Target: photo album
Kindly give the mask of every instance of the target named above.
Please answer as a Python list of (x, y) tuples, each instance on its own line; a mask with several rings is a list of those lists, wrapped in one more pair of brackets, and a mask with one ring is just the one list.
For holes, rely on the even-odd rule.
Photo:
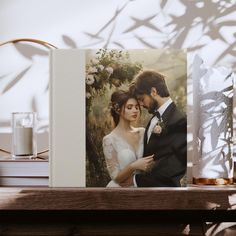
[(132, 49), (128, 50), (94, 49), (58, 49), (51, 51), (50, 62), (50, 186), (55, 187), (160, 187), (187, 187), (187, 66), (186, 51), (181, 49)]

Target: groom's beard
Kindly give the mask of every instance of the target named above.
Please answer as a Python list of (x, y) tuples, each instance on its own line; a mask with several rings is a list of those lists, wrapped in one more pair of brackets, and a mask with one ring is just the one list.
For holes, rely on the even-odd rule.
[(153, 114), (155, 110), (157, 110), (159, 106), (158, 107), (158, 102), (150, 96), (151, 99), (150, 104), (148, 110), (149, 113), (152, 114)]

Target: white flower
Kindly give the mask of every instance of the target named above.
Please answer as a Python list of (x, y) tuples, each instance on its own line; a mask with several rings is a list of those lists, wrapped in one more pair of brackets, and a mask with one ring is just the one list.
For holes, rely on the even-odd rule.
[(97, 68), (93, 67), (89, 67), (87, 72), (90, 73), (94, 73), (98, 72)]
[(99, 62), (99, 60), (94, 58), (94, 59), (91, 60), (91, 63), (94, 64), (98, 64)]
[(98, 65), (98, 67), (101, 71), (105, 68), (104, 67), (103, 65)]
[(111, 67), (107, 67), (105, 70), (110, 74), (114, 73), (113, 72), (113, 68)]
[(88, 92), (86, 92), (86, 97), (88, 100), (91, 96), (92, 95)]
[(92, 75), (88, 75), (86, 78), (86, 84), (91, 85), (93, 84), (95, 80), (94, 81), (94, 76)]

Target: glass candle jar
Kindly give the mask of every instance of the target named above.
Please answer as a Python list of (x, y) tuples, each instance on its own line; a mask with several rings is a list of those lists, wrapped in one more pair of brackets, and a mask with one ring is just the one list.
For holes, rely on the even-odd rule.
[(36, 158), (37, 154), (37, 150), (36, 129), (36, 113), (34, 112), (16, 112), (12, 113), (12, 157), (15, 158)]

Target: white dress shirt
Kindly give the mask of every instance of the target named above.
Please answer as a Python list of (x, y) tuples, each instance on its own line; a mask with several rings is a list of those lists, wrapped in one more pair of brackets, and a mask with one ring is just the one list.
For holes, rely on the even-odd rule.
[[(150, 137), (155, 126), (158, 122), (159, 121), (158, 117), (154, 116), (151, 121), (149, 128), (147, 132), (147, 142), (149, 141)], [(159, 107), (158, 111), (160, 114), (161, 117), (169, 105), (173, 102), (171, 98), (169, 98), (166, 102)]]

